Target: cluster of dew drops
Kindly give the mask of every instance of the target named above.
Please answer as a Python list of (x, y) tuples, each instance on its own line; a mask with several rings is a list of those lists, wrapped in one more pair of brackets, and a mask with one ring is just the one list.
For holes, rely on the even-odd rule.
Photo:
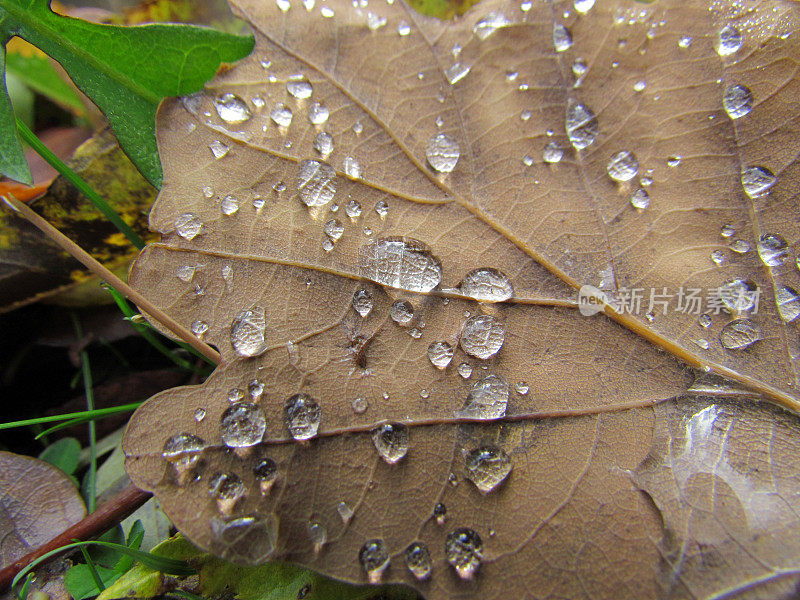
[[(441, 262), (421, 240), (388, 237), (367, 241), (359, 251), (359, 272), (364, 279), (397, 289), (426, 294), (439, 286), (442, 278)], [(328, 162), (336, 143), (325, 129), (331, 112), (323, 102), (313, 101), (313, 85), (300, 73), (286, 81), (286, 91), (306, 113), (307, 120), (317, 131), (309, 151), (314, 157), (300, 161), (296, 182), (299, 199), (310, 209), (336, 211), (337, 170)], [(266, 435), (266, 417), (258, 402), (265, 388), (257, 379), (247, 385), (249, 400), (237, 388), (229, 393), (230, 404), (220, 417), (219, 433), (222, 444), (245, 457)], [(466, 354), (483, 362), (498, 353), (505, 339), (504, 324), (491, 314), (466, 315), (460, 331), (453, 338)], [(453, 416), (474, 420), (490, 420), (504, 417), (511, 389), (501, 376), (489, 374), (471, 386), (464, 405)], [(507, 453), (497, 446), (487, 445), (463, 451), (465, 475), (481, 492), (490, 493), (509, 476), (513, 463)], [(266, 320), (263, 308), (252, 307), (238, 313), (230, 325), (230, 341), (236, 353), (245, 358), (261, 355), (266, 349)], [(494, 268), (478, 268), (464, 276), (455, 293), (482, 303), (502, 302), (513, 298), (513, 286), (506, 275)], [(447, 534), (444, 551), (447, 560), (461, 578), (471, 578), (481, 564), (483, 545), (478, 532), (461, 526)], [(286, 399), (283, 408), (285, 426), (294, 441), (305, 442), (317, 436), (322, 416), (319, 400), (299, 392)], [(165, 440), (162, 455), (172, 466), (181, 485), (192, 478), (207, 442), (191, 433), (180, 433)], [(565, 130), (576, 153), (593, 145), (600, 131), (597, 115), (584, 103), (569, 101), (565, 117)], [(409, 448), (409, 427), (399, 423), (385, 423), (370, 432), (373, 443), (382, 460), (393, 465), (404, 458)], [(222, 515), (230, 518), (248, 491), (240, 477), (232, 473), (217, 473), (208, 479), (208, 490)], [(455, 170), (460, 157), (460, 144), (447, 133), (432, 132), (424, 148), (428, 166), (443, 177)], [(220, 119), (231, 126), (247, 122), (267, 103), (260, 95), (250, 98), (251, 106), (237, 94), (223, 92), (213, 104)], [(357, 557), (371, 582), (378, 582), (390, 561), (390, 553), (383, 539), (370, 539), (364, 543)], [(761, 337), (759, 326), (747, 317), (736, 319), (724, 327), (719, 340), (728, 349), (744, 349)], [(724, 283), (726, 308), (737, 316), (753, 309), (756, 287), (751, 281), (739, 278)], [(623, 148), (610, 156), (605, 170), (612, 181), (627, 186), (639, 175), (640, 165), (634, 152)], [(754, 200), (768, 194), (777, 179), (768, 168), (756, 165), (743, 168), (740, 180), (747, 196)], [(726, 88), (721, 105), (732, 120), (746, 117), (753, 108), (754, 96), (747, 86), (736, 83)], [(416, 338), (424, 325), (410, 300), (398, 299), (390, 307), (389, 318)], [(765, 234), (759, 239), (758, 252), (766, 266), (779, 266), (789, 258), (787, 242), (778, 234)], [(417, 540), (402, 553), (408, 570), (419, 579), (429, 578), (433, 563), (427, 546)], [(742, 34), (730, 23), (717, 32), (716, 47), (721, 58), (731, 58), (742, 46)], [(457, 349), (449, 339), (430, 342), (427, 352), (431, 365), (439, 370), (449, 368)], [(252, 469), (262, 495), (268, 495), (280, 472), (275, 461), (264, 457)], [(776, 292), (780, 314), (788, 322), (800, 316), (800, 297), (794, 289), (785, 286)], [(297, 115), (288, 102), (278, 102), (271, 108), (264, 131), (272, 125), (285, 134)], [(512, 22), (504, 14), (492, 12), (474, 24), (474, 35), (481, 41)], [(203, 225), (197, 214), (185, 213), (174, 222), (177, 233), (189, 241), (202, 232)], [(652, 179), (648, 174), (642, 175), (629, 200), (638, 211), (649, 208)], [(362, 285), (353, 295), (352, 308), (362, 319), (370, 316), (374, 303), (371, 291)], [(338, 218), (325, 220), (323, 249), (329, 253), (346, 230)], [(452, 49), (454, 61), (444, 72), (450, 86), (467, 77), (471, 68), (459, 62), (460, 46)], [(553, 26), (553, 48), (558, 54), (572, 48), (572, 35), (563, 24)], [(340, 162), (340, 172), (356, 181), (364, 176), (358, 159), (346, 155)], [(542, 152), (543, 163), (554, 165), (563, 160), (565, 149), (550, 141)], [(321, 523), (309, 523), (308, 534), (318, 551), (326, 544), (327, 531)], [(239, 209), (239, 201), (231, 194), (220, 200), (221, 214), (232, 217)], [(374, 31), (387, 26), (387, 18), (370, 11), (365, 14), (365, 26)], [(343, 211), (355, 224), (363, 209), (356, 199), (348, 199)], [(571, 65), (578, 88), (589, 67), (580, 57)], [(223, 159), (231, 148), (217, 139), (208, 147), (217, 161)], [(574, 10), (583, 15), (592, 8), (596, 0), (574, 0)], [(473, 366), (465, 360), (455, 368), (464, 380), (471, 378)], [(336, 507), (343, 521), (348, 522), (355, 512), (342, 501)], [(446, 507), (438, 503), (431, 513), (439, 524), (444, 524)], [(194, 268), (188, 265), (180, 268), (176, 276), (190, 282)], [(745, 241), (735, 240), (730, 249), (741, 254), (751, 249)], [(408, 36), (412, 30), (406, 20), (397, 23), (397, 35)], [(208, 324), (196, 320), (191, 329), (200, 337), (208, 330)], [(367, 399), (359, 398), (352, 403), (355, 413), (367, 411)], [(374, 207), (383, 219), (389, 208), (383, 200)], [(528, 394), (528, 384), (521, 381), (514, 386), (517, 394)], [(720, 234), (726, 239), (735, 236), (733, 227), (725, 226)], [(691, 48), (692, 38), (682, 37), (677, 44), (684, 49)], [(333, 10), (323, 5), (319, 10), (324, 18), (334, 17)], [(282, 11), (291, 10), (290, 0), (276, 0)], [(679, 167), (682, 158), (675, 156), (667, 160), (670, 167)], [(315, 0), (303, 0), (303, 7), (310, 12), (315, 8)], [(193, 417), (199, 422), (205, 418), (205, 409), (197, 409)], [(252, 201), (258, 211), (266, 202), (258, 195)], [(702, 315), (700, 325), (707, 328), (712, 324), (709, 315)], [(716, 250), (711, 259), (719, 265), (725, 258)], [(533, 2), (524, 0), (519, 8), (527, 13)], [(357, 136), (364, 130), (359, 121), (351, 128)], [(273, 186), (277, 194), (287, 189), (282, 181)], [(515, 83), (519, 74), (508, 72), (506, 80)], [(642, 80), (633, 87), (638, 93), (646, 88)], [(210, 188), (203, 189), (206, 199), (215, 196)], [(534, 160), (527, 154), (522, 161), (528, 167)], [(530, 119), (531, 111), (522, 111), (522, 121)], [(367, 8), (367, 0), (356, 0), (358, 7)], [(239, 526), (250, 517), (231, 520)], [(262, 66), (267, 71), (272, 63), (264, 59)], [(520, 92), (528, 89), (528, 84), (519, 83)], [(706, 339), (696, 343), (708, 349)], [(435, 125), (443, 127), (441, 116)]]

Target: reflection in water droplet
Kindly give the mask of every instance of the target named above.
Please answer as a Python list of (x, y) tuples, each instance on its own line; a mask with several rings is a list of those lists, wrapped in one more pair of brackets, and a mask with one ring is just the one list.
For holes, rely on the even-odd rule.
[(777, 308), (782, 319), (786, 322), (793, 322), (800, 314), (800, 297), (795, 289), (789, 286), (782, 286), (777, 288), (775, 293)]
[(467, 362), (463, 362), (458, 365), (457, 370), (458, 374), (464, 379), (468, 379), (471, 375), (473, 370), (471, 365)]
[(219, 511), (224, 514), (229, 515), (232, 513), (236, 503), (246, 495), (246, 487), (240, 478), (235, 474), (217, 473), (209, 480), (209, 492), (216, 500)]
[(290, 397), (285, 404), (285, 422), (292, 436), (296, 440), (307, 440), (315, 436), (318, 430), (321, 418), (321, 413), (319, 405), (316, 400), (303, 393), (299, 393)]
[(718, 54), (723, 57), (729, 56), (739, 50), (742, 45), (742, 38), (741, 34), (737, 28), (730, 24), (726, 24), (718, 33), (715, 46)]
[(187, 471), (196, 465), (202, 451), (206, 446), (206, 442), (201, 438), (189, 433), (181, 433), (171, 437), (166, 440), (162, 449), (162, 457), (171, 463), (174, 464), (179, 473)]
[(718, 288), (719, 299), (726, 308), (735, 313), (749, 311), (754, 307), (758, 299), (760, 293), (756, 284), (749, 280), (737, 278), (726, 282)]
[(300, 197), (306, 206), (323, 206), (327, 204), (333, 199), (336, 189), (336, 174), (333, 168), (326, 163), (315, 160), (303, 160), (300, 164), (297, 177), (297, 185)]
[(640, 210), (643, 210), (649, 207), (650, 200), (649, 193), (643, 188), (639, 188), (632, 194), (630, 202), (632, 206)]
[(762, 332), (760, 326), (750, 319), (737, 319), (725, 325), (720, 335), (720, 341), (725, 348), (733, 350), (739, 350), (746, 349), (754, 343), (762, 338)]
[(750, 198), (754, 199), (765, 195), (776, 183), (777, 179), (773, 173), (767, 168), (760, 166), (751, 166), (743, 169), (741, 175), (742, 184), (745, 192)]
[(503, 324), (492, 316), (488, 315), (478, 315), (467, 319), (462, 328), (460, 342), (462, 349), (469, 355), (485, 360), (495, 355), (503, 345), (505, 337), (505, 329)]
[(266, 458), (258, 463), (253, 469), (253, 473), (259, 485), (260, 489), (262, 495), (267, 495), (270, 491), (278, 475), (277, 465), (274, 460), (270, 458)]
[(460, 145), (452, 138), (443, 132), (430, 137), (426, 146), (426, 157), (431, 167), (436, 171), (442, 173), (449, 173), (453, 171), (460, 157)]
[(567, 109), (566, 118), (566, 131), (571, 143), (575, 149), (580, 150), (584, 149), (594, 142), (599, 132), (599, 127), (597, 119), (594, 113), (589, 108), (582, 104), (571, 103)]
[(287, 82), (286, 87), (289, 94), (298, 99), (308, 99), (312, 94), (313, 90), (312, 86), (308, 81), (301, 79), (292, 79)]
[(429, 292), (438, 286), (441, 281), (442, 273), (441, 263), (437, 257), (432, 254), (429, 247), (422, 242), (410, 238), (393, 237), (389, 238), (380, 238), (362, 245), (359, 251), (359, 271), (361, 276), (381, 284), (414, 292)]
[(432, 568), (432, 562), (428, 548), (424, 543), (418, 542), (412, 542), (406, 549), (404, 553), (405, 562), (409, 570), (416, 579), (421, 581), (427, 579), (430, 575)]
[(485, 446), (475, 449), (465, 454), (466, 477), (482, 492), (487, 493), (495, 489), (508, 476), (512, 469), (511, 459), (505, 451), (495, 446)]
[(479, 268), (470, 272), (464, 277), (459, 285), (461, 293), (476, 300), (487, 302), (501, 302), (510, 299), (513, 295), (513, 287), (509, 279), (505, 274), (498, 270), (493, 268)]
[(573, 44), (572, 36), (566, 27), (562, 24), (556, 23), (553, 28), (553, 44), (556, 52), (562, 52), (568, 50)]
[(230, 342), (238, 355), (246, 358), (260, 355), (267, 349), (265, 336), (266, 324), (264, 308), (258, 307), (253, 307), (239, 313), (232, 322), (230, 333)]
[(321, 125), (328, 121), (329, 115), (329, 109), (321, 103), (315, 102), (308, 108), (308, 119), (311, 124), (316, 125)]
[(485, 40), (498, 29), (510, 25), (510, 20), (504, 14), (497, 12), (490, 12), (475, 24), (473, 30), (474, 34), (481, 40)]
[(730, 85), (726, 90), (723, 99), (723, 106), (726, 112), (731, 119), (736, 119), (746, 115), (752, 110), (753, 104), (753, 98), (751, 90), (746, 85)]
[(390, 423), (379, 426), (371, 432), (372, 441), (376, 449), (383, 460), (389, 464), (395, 464), (405, 456), (408, 450), (409, 444), (409, 431), (407, 426), (397, 423)]
[(759, 255), (764, 264), (771, 267), (775, 267), (784, 264), (789, 257), (789, 248), (785, 239), (777, 234), (767, 233), (760, 236), (757, 247)]
[(346, 175), (351, 178), (356, 179), (361, 178), (362, 172), (360, 164), (354, 157), (350, 156), (346, 156), (343, 160), (343, 169)]
[(559, 163), (562, 159), (564, 154), (564, 150), (555, 142), (549, 142), (545, 147), (543, 151), (543, 161), (549, 164), (554, 164)]
[(370, 539), (361, 548), (359, 552), (359, 561), (367, 576), (370, 583), (375, 584), (379, 583), (383, 573), (389, 565), (390, 558), (388, 550), (383, 540), (379, 539)]
[(431, 363), (438, 369), (445, 369), (450, 363), (454, 355), (454, 348), (448, 341), (437, 341), (430, 344), (427, 351), (427, 354)]
[(481, 564), (483, 547), (481, 538), (474, 530), (463, 527), (454, 530), (448, 534), (445, 543), (445, 554), (448, 562), (462, 579), (471, 579)]
[(414, 318), (414, 309), (412, 304), (405, 300), (397, 300), (390, 306), (390, 316), (395, 323), (402, 325), (409, 323)]
[(266, 429), (266, 421), (264, 413), (257, 405), (249, 402), (236, 402), (230, 406), (223, 412), (220, 422), (220, 435), (226, 446), (234, 448), (250, 447), (261, 442)]
[(216, 111), (221, 119), (226, 122), (232, 124), (237, 124), (246, 121), (251, 118), (251, 113), (245, 101), (238, 96), (232, 93), (225, 93), (215, 100), (215, 105)]
[(328, 133), (323, 131), (317, 134), (312, 144), (313, 148), (326, 158), (333, 150), (333, 137)]
[(175, 219), (174, 224), (175, 229), (179, 236), (183, 237), (184, 239), (191, 240), (199, 234), (203, 226), (203, 223), (198, 215), (191, 213), (184, 213)]
[(489, 375), (475, 383), (469, 393), (465, 404), (460, 410), (454, 411), (454, 415), (458, 418), (489, 420), (501, 418), (505, 415), (510, 392), (508, 383), (500, 377), (495, 375)]
[(606, 167), (609, 177), (613, 180), (619, 182), (624, 182), (629, 181), (637, 175), (639, 167), (638, 159), (632, 152), (625, 150), (618, 152), (611, 157)]

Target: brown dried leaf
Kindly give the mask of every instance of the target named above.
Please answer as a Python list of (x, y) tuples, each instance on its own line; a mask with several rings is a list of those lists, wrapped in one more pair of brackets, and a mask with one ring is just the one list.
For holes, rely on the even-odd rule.
[[(448, 24), (418, 16), (400, 2), (359, 8), (344, 0), (307, 10), (301, 5), (240, 0), (233, 6), (256, 30), (256, 52), (208, 85), (207, 93), (162, 105), (158, 127), (166, 182), (150, 219), (164, 240), (147, 248), (134, 265), (131, 282), (220, 350), (224, 363), (203, 386), (174, 389), (156, 396), (133, 416), (124, 444), (131, 480), (156, 494), (177, 526), (196, 543), (234, 561), (257, 562), (271, 556), (287, 557), (343, 579), (365, 581), (357, 554), (367, 539), (382, 538), (392, 555), (387, 579), (411, 583), (430, 599), (460, 595), (487, 598), (514, 596), (589, 598), (691, 596), (697, 588), (720, 593), (760, 577), (766, 582), (782, 568), (773, 555), (760, 557), (761, 572), (717, 569), (671, 573), (671, 547), (661, 527), (672, 519), (660, 496), (680, 493), (655, 478), (649, 487), (636, 467), (659, 449), (678, 416), (655, 406), (690, 392), (737, 397), (756, 392), (796, 410), (796, 327), (780, 318), (774, 288), (800, 285), (791, 249), (765, 266), (755, 249), (762, 234), (780, 234), (792, 248), (798, 238), (795, 208), (797, 121), (793, 106), (797, 49), (797, 7), (779, 2), (703, 4), (602, 2), (583, 15), (569, 3), (486, 2)], [(408, 280), (399, 284), (364, 266), (370, 242), (398, 236), (422, 241), (442, 263), (442, 282), (431, 291)], [(648, 314), (649, 291), (712, 290), (737, 277), (753, 280), (762, 298), (752, 315), (710, 311), (708, 321), (671, 303)], [(266, 435), (254, 449), (233, 451), (220, 441), (220, 418), (236, 398), (253, 399), (265, 413)], [(322, 160), (311, 144), (323, 129), (332, 136), (335, 197), (310, 209), (302, 202), (304, 159)], [(459, 414), (473, 386), (491, 374), (505, 379), (512, 390), (504, 418), (487, 424)], [(489, 444), (507, 452), (514, 470), (494, 491), (483, 493), (465, 477), (465, 453)], [(483, 563), (472, 581), (462, 581), (447, 563), (444, 538), (456, 527), (472, 527), (483, 539)], [(481, 361), (458, 346), (466, 318), (484, 314), (505, 325), (501, 351)], [(318, 399), (322, 411), (318, 438), (294, 444), (284, 421), (284, 401), (300, 391)], [(482, 266), (501, 270), (513, 284), (513, 298), (498, 304), (479, 303), (458, 291), (466, 274)], [(613, 302), (633, 287), (647, 290), (641, 309), (585, 318), (577, 309), (576, 287), (595, 285)], [(233, 322), (245, 309), (264, 314), (264, 352), (244, 359), (231, 346)], [(409, 426), (409, 455), (391, 466), (377, 455), (369, 431), (387, 421)], [(190, 472), (180, 472), (160, 455), (166, 439), (184, 431), (209, 442)], [(577, 102), (596, 112), (600, 133), (582, 151), (570, 148), (564, 117)], [(436, 173), (425, 154), (430, 138), (442, 132), (458, 142), (461, 156), (451, 174)], [(725, 325), (738, 315), (757, 322), (763, 338), (743, 350), (724, 349), (719, 340)], [(433, 577), (418, 583), (404, 566), (403, 550), (417, 539), (431, 550)], [(752, 113), (731, 121), (721, 103), (727, 86), (745, 82), (756, 102)], [(767, 194), (751, 200), (742, 188), (741, 168), (767, 166), (778, 178)], [(616, 184), (605, 171), (611, 156), (624, 149), (638, 156), (640, 178)], [(248, 493), (231, 506), (208, 493), (216, 473), (238, 475)], [(744, 46), (725, 58), (713, 49), (720, 30), (728, 22), (742, 31)], [(252, 470), (265, 456), (275, 460), (279, 478), (263, 498)], [(246, 100), (250, 117), (236, 124), (216, 103), (227, 92)], [(448, 368), (437, 370), (428, 359), (428, 345), (443, 340), (456, 347)], [(399, 299), (412, 303), (415, 317), (400, 326), (390, 318), (390, 306)], [(362, 318), (351, 305), (358, 289), (370, 291), (374, 307)], [(571, 31), (572, 47), (554, 51), (554, 25), (562, 23)], [(233, 537), (225, 524), (240, 516), (257, 519), (249, 532)], [(686, 363), (737, 381), (738, 388), (707, 377), (698, 381)], [(310, 99), (286, 92), (298, 74), (314, 88)], [(561, 162), (546, 165), (542, 152), (551, 141), (565, 150)], [(640, 185), (649, 192), (649, 208), (633, 208), (630, 199)], [(329, 120), (309, 125), (314, 101), (328, 107)], [(448, 507), (442, 526), (432, 515), (437, 502)], [(327, 544), (315, 550), (318, 525), (326, 530)], [(263, 394), (247, 398), (253, 380), (264, 386)], [(455, 77), (454, 63), (471, 67), (460, 80)], [(773, 418), (754, 407), (757, 423)], [(777, 464), (790, 478), (794, 465)], [(796, 497), (780, 496), (795, 511)], [(670, 464), (657, 463), (662, 479)]]
[(84, 503), (72, 481), (60, 470), (48, 463), (37, 459), (8, 452), (0, 452), (0, 567), (7, 566), (51, 539), (82, 519), (86, 513)]

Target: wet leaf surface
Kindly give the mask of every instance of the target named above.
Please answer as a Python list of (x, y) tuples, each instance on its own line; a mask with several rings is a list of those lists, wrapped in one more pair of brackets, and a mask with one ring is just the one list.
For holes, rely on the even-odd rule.
[[(160, 393), (134, 414), (124, 442), (130, 478), (159, 497), (168, 515), (192, 541), (226, 559), (253, 563), (280, 556), (349, 581), (403, 581), (432, 599), (458, 597), (724, 597), (731, 590), (760, 597), (795, 585), (798, 553), (791, 545), (780, 561), (754, 521), (726, 530), (713, 520), (727, 518), (708, 479), (725, 478), (716, 462), (674, 486), (672, 448), (691, 419), (689, 394), (706, 395), (732, 412), (731, 436), (718, 443), (739, 462), (750, 451), (791, 480), (798, 471), (785, 456), (795, 442), (796, 417), (752, 404), (756, 396), (797, 409), (796, 255), (797, 117), (794, 107), (797, 7), (791, 4), (577, 3), (485, 2), (448, 24), (420, 16), (400, 2), (358, 8), (345, 1), (320, 4), (238, 2), (233, 9), (256, 29), (256, 52), (208, 85), (205, 93), (162, 105), (158, 123), (165, 183), (149, 221), (163, 241), (148, 247), (135, 263), (130, 281), (221, 352), (224, 362), (204, 384)], [(608, 303), (605, 315), (583, 316), (593, 307), (577, 299), (584, 284)], [(723, 558), (696, 566), (707, 534)], [(799, 507), (786, 486), (773, 490), (790, 514)], [(790, 536), (792, 519), (780, 517), (771, 531)], [(730, 566), (750, 551), (757, 556), (745, 570)], [(700, 307), (686, 309), (687, 292), (696, 289)], [(694, 493), (710, 508), (691, 514)], [(770, 436), (748, 435), (775, 422)]]

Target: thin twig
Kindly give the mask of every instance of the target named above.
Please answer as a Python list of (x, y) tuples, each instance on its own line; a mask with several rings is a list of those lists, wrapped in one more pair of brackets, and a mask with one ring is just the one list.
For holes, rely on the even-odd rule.
[(63, 249), (81, 263), (88, 269), (133, 302), (179, 338), (194, 348), (215, 364), (219, 364), (221, 358), (218, 352), (200, 340), (184, 327), (120, 279), (47, 221), (27, 206), (13, 198), (2, 196), (3, 200), (8, 207), (38, 228)]
[(134, 485), (129, 485), (111, 499), (103, 504), (95, 511), (62, 533), (0, 571), (0, 590), (7, 589), (16, 575), (29, 564), (36, 559), (75, 540), (88, 540), (98, 536), (130, 515), (150, 498), (151, 494), (138, 489)]

